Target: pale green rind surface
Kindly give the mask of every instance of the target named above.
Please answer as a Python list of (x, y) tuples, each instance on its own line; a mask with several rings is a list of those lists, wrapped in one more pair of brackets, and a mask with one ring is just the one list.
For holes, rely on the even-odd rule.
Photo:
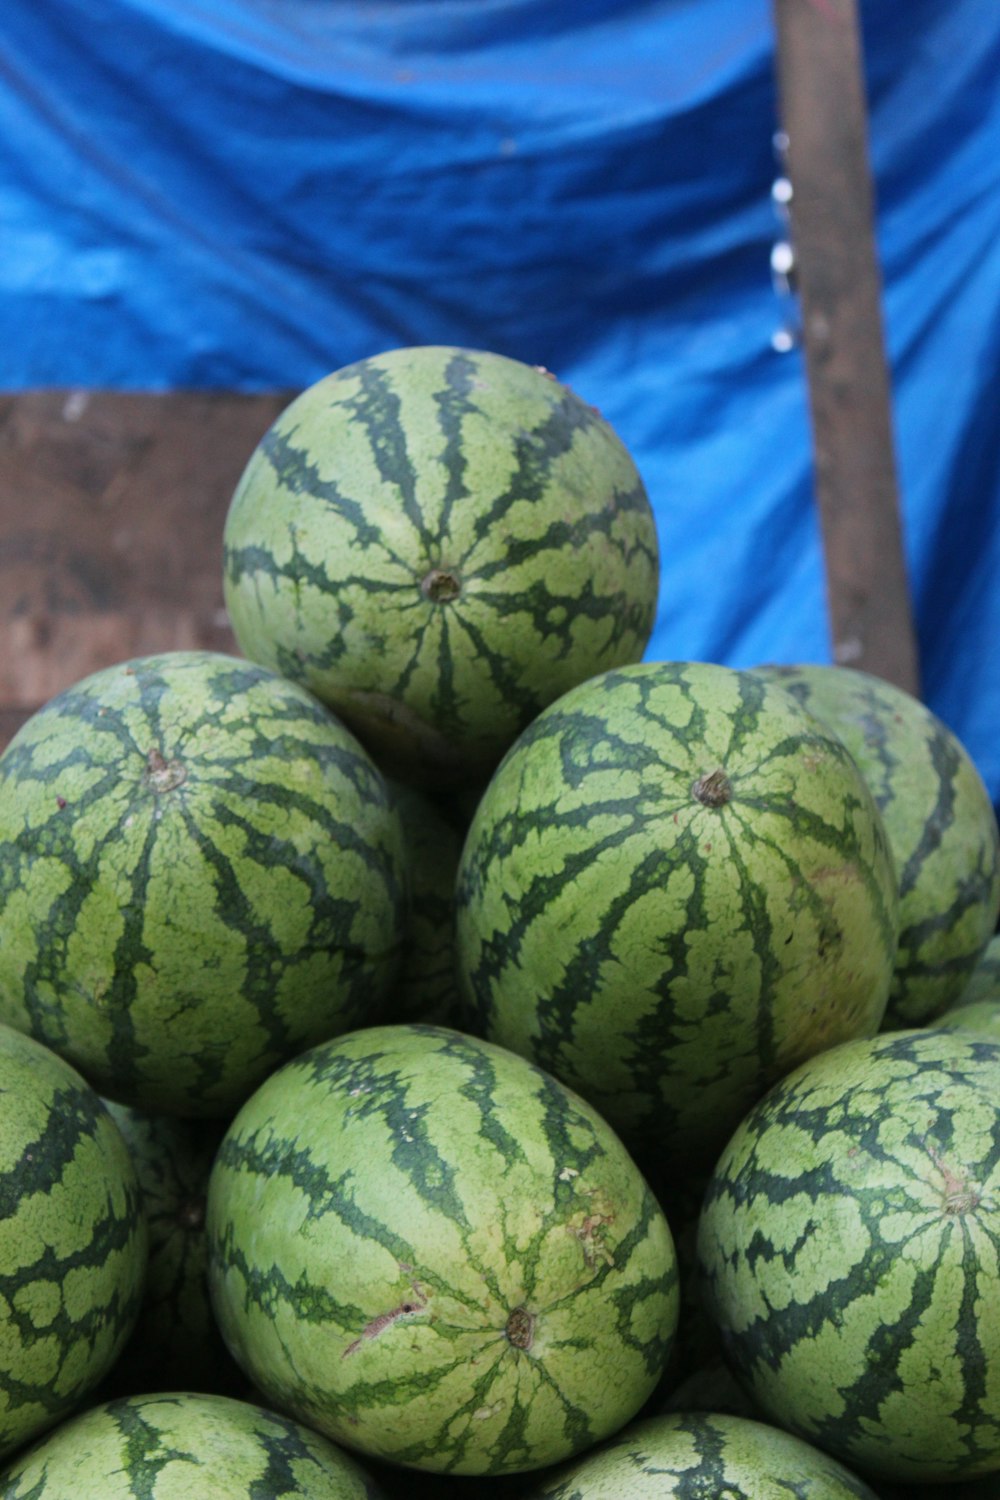
[(867, 1475), (910, 1482), (948, 1484), (1000, 1469), (1000, 1046), (972, 1035), (933, 1029), (901, 1031), (847, 1044), (810, 1060), (775, 1087), (742, 1122), (721, 1156), (707, 1194), (698, 1237), (706, 1305), (721, 1331), (728, 1359), (769, 1418), (816, 1443)]
[[(567, 688), (604, 668), (641, 659), (652, 629), (659, 586), (659, 561), (653, 510), (632, 459), (607, 422), (568, 388), (536, 368), (487, 352), (422, 345), (388, 352), (341, 369), (303, 391), (273, 425), (251, 457), (233, 497), (224, 528), (224, 582), (227, 607), (241, 651), (302, 683), (335, 709), (393, 774), (405, 779), (484, 775), (538, 710)], [(438, 599), (421, 586), (437, 571), (454, 581)]]
[(399, 961), (405, 880), (402, 832), (382, 777), (355, 738), (303, 690), (258, 666), (218, 653), (180, 651), (133, 661), (94, 674), (56, 697), (25, 724), (0, 757), (0, 1020), (30, 1033), (69, 1059), (106, 1096), (151, 1112), (227, 1116), (271, 1069), (303, 1046), (378, 1017)]
[(312, 1049), (270, 1077), (240, 1111), (220, 1149), (208, 1192), (210, 1278), (217, 1315), (232, 1351), (270, 1401), (352, 1448), (414, 1468), (461, 1474), (505, 1474), (553, 1463), (612, 1433), (637, 1412), (665, 1368), (677, 1322), (677, 1272), (670, 1231), (646, 1183), (613, 1132), (583, 1101), (521, 1058), (444, 1027), (388, 1026), (368, 1029)]
[(0, 1025), (0, 1455), (6, 1455), (65, 1416), (101, 1381), (123, 1348), (138, 1315), (147, 1260), (147, 1236), (134, 1169), (123, 1140), (97, 1095), (68, 1064), (28, 1037)]
[(381, 1500), (382, 1492), (360, 1464), (321, 1436), (273, 1411), (222, 1396), (174, 1392), (156, 1392), (104, 1403), (68, 1421), (0, 1472), (0, 1500), (294, 1500)]
[[(599, 675), (556, 701), (535, 720), (505, 757), (478, 805), (463, 851), (457, 886), (457, 960), (470, 1029), (529, 1057), (590, 1099), (638, 1152), (678, 1151), (682, 1161), (713, 1156), (748, 1106), (775, 1079), (818, 1049), (879, 1029), (887, 1002), (897, 938), (895, 881), (882, 824), (868, 789), (843, 744), (784, 691), (755, 676), (711, 663), (645, 663)], [(695, 782), (720, 770), (729, 778), (731, 796), (722, 806), (707, 805), (695, 795)]]
[(897, 869), (900, 894), (899, 950), (884, 1028), (917, 1026), (933, 1019), (959, 999), (994, 933), (1000, 906), (1000, 835), (989, 794), (969, 753), (941, 719), (911, 694), (874, 676), (852, 669), (820, 665), (756, 668), (793, 693), (843, 739), (869, 785), (881, 813)]
[(878, 1500), (873, 1490), (842, 1464), (793, 1435), (756, 1420), (724, 1413), (697, 1411), (650, 1418), (631, 1424), (616, 1438), (596, 1452), (561, 1469), (525, 1494), (524, 1500), (793, 1500)]

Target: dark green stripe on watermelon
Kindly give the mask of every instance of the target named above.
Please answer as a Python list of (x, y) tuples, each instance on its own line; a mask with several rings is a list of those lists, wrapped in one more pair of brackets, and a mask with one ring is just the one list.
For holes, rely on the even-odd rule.
[(0, 1016), (66, 1055), (106, 1096), (155, 1112), (227, 1115), (272, 1067), (303, 1045), (378, 1016), (400, 960), (405, 888), (401, 827), (382, 778), (357, 741), (314, 698), (266, 669), (214, 653), (174, 652), (106, 669), (63, 693), (30, 719), (0, 759)]
[[(502, 1474), (532, 1468), (580, 1450), (629, 1418), (653, 1390), (669, 1355), (677, 1318), (676, 1264), (669, 1230), (652, 1194), (615, 1136), (596, 1113), (526, 1061), (444, 1027), (386, 1026), (360, 1031), (305, 1053), (272, 1076), (245, 1105), (227, 1133), (213, 1170), (208, 1207), (212, 1291), (218, 1318), (234, 1354), (268, 1398), (339, 1441), (398, 1464), (457, 1474)], [(595, 1367), (615, 1372), (595, 1385)]]
[(996, 1202), (1000, 1181), (1000, 1047), (976, 1037), (927, 1028), (853, 1042), (812, 1059), (776, 1086), (744, 1120), (723, 1152), (706, 1195), (699, 1233), (699, 1254), (708, 1309), (721, 1330), (727, 1358), (768, 1416), (869, 1474), (919, 1483), (950, 1483), (1000, 1469), (1000, 1311), (995, 1294), (1000, 1263)]
[(541, 706), (594, 671), (640, 658), (651, 634), (660, 580), (655, 521), (640, 476), (622, 443), (596, 411), (544, 372), (494, 354), (449, 348), (400, 349), (344, 368), (304, 391), (278, 419), (252, 455), (233, 498), (224, 532), (226, 602), (242, 651), (304, 684), (333, 707), (400, 780), (441, 779), (457, 773), (481, 779)]
[(711, 1158), (754, 1098), (804, 1056), (835, 1042), (878, 1029), (887, 1000), (896, 942), (896, 889), (884, 832), (870, 793), (843, 745), (788, 695), (749, 674), (705, 663), (648, 663), (598, 675), (549, 706), (510, 750), (479, 802), (463, 851), (456, 887), (457, 962), (470, 1028), (529, 1057), (590, 1099), (638, 1151)]

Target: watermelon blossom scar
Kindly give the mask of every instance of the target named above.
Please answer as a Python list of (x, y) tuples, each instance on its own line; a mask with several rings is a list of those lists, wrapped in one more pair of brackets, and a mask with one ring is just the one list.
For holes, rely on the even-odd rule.
[(445, 602), (455, 599), (461, 593), (461, 582), (452, 569), (435, 568), (430, 570), (422, 580), (420, 587), (425, 596), (435, 602)]
[(533, 1315), (523, 1306), (518, 1306), (512, 1310), (505, 1326), (505, 1334), (510, 1343), (516, 1348), (524, 1350), (530, 1349), (533, 1336), (535, 1320)]

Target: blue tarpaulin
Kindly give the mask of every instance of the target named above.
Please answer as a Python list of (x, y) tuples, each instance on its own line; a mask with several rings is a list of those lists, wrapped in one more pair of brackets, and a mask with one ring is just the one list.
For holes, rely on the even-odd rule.
[[(0, 382), (7, 391), (35, 387), (298, 389), (354, 359), (408, 343), (450, 343), (500, 352), (551, 369), (610, 419), (641, 469), (657, 514), (663, 561), (660, 613), (649, 656), (750, 663), (830, 660), (802, 357), (772, 346), (787, 311), (771, 286), (770, 249), (783, 232), (771, 199), (776, 121), (773, 20), (766, 0), (51, 0), (6, 0), (0, 25)], [(871, 147), (904, 526), (926, 702), (959, 734), (1000, 801), (1000, 566), (1000, 9), (994, 0), (862, 0)]]

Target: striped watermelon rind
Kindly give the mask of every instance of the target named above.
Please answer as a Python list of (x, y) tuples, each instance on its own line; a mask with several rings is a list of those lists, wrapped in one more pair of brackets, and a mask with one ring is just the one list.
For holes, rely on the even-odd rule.
[(5, 1500), (161, 1500), (336, 1500), (381, 1500), (383, 1490), (356, 1460), (313, 1431), (260, 1406), (221, 1395), (158, 1390), (102, 1403), (72, 1418), (17, 1457), (0, 1474), (0, 1492)]
[(863, 773), (881, 813), (897, 871), (900, 899), (899, 947), (884, 1027), (908, 1027), (928, 1023), (959, 1000), (995, 931), (1000, 908), (1000, 833), (990, 797), (977, 767), (959, 739), (932, 710), (900, 687), (854, 669), (819, 664), (756, 668), (786, 688), (842, 738)]
[(123, 1349), (138, 1316), (147, 1262), (147, 1230), (134, 1168), (120, 1135), (97, 1094), (72, 1067), (36, 1041), (0, 1025), (0, 1456), (5, 1456), (66, 1416), (100, 1383)]
[(488, 773), (520, 729), (553, 697), (598, 670), (641, 658), (652, 631), (659, 585), (659, 562), (654, 517), (642, 480), (624, 445), (599, 413), (543, 370), (488, 352), (440, 346), (395, 349), (340, 369), (303, 391), (277, 419), (251, 456), (230, 505), (224, 528), (224, 590), (235, 636), (243, 653), (302, 683), (335, 710), (391, 772), (405, 780), (477, 779)]
[(63, 692), (28, 720), (0, 757), (0, 1020), (26, 1031), (64, 1055), (106, 1096), (152, 1113), (226, 1117), (272, 1068), (306, 1044), (377, 1018), (399, 962), (406, 891), (402, 832), (382, 776), (354, 737), (305, 691), (265, 668), (220, 653), (177, 651), (105, 668)]
[(815, 1443), (868, 1476), (917, 1483), (949, 1484), (1000, 1470), (1000, 1264), (1000, 1046), (981, 1037), (929, 1027), (850, 1042), (811, 1059), (775, 1086), (737, 1128), (716, 1165), (702, 1212), (697, 1245), (706, 1307), (721, 1332), (727, 1360), (767, 1418)]
[(713, 1411), (690, 1411), (648, 1418), (631, 1424), (597, 1451), (560, 1468), (527, 1493), (522, 1500), (788, 1500), (878, 1500), (873, 1489), (839, 1462), (793, 1435), (755, 1419)]
[(678, 1152), (687, 1165), (714, 1156), (749, 1105), (769, 1084), (814, 1051), (878, 1029), (885, 1011), (896, 944), (896, 889), (885, 833), (870, 793), (843, 744), (785, 692), (750, 674), (714, 664), (651, 662), (597, 675), (543, 711), (507, 754), (480, 800), (465, 843), (456, 886), (457, 965), (469, 1029), (530, 1058), (591, 1100), (637, 1152)]
[(210, 1181), (207, 1218), (212, 1296), (219, 1323), (237, 1360), (269, 1401), (350, 1448), (410, 1468), (453, 1474), (507, 1475), (555, 1462), (601, 1439), (635, 1415), (666, 1366), (677, 1322), (677, 1265), (668, 1225), (645, 1181), (606, 1122), (562, 1085), (517, 1056), (447, 1028), (399, 1024), (366, 1029), (313, 1048), (274, 1073), (243, 1106), (222, 1143)]

